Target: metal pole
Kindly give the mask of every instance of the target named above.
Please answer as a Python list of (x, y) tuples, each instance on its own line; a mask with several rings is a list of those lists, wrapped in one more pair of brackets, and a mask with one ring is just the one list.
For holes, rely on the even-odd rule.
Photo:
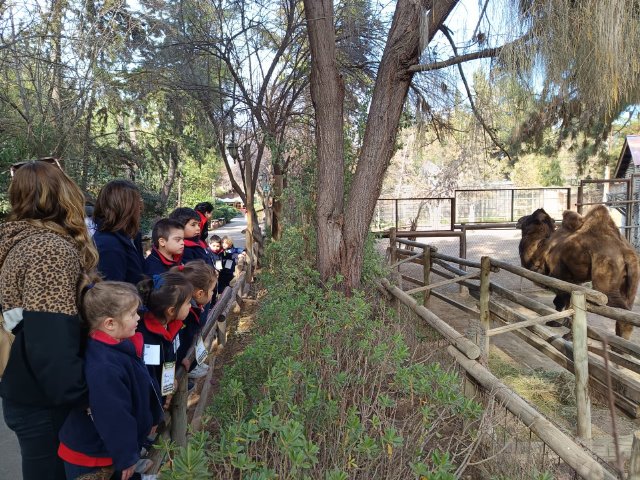
[(399, 227), (399, 219), (398, 202), (398, 198), (394, 199), (395, 209), (395, 230), (397, 231)]

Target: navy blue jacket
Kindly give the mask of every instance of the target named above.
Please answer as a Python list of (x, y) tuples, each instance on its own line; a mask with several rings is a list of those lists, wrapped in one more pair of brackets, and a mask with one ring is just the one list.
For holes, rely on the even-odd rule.
[(214, 267), (213, 253), (207, 245), (206, 243), (199, 239), (199, 237), (192, 237), (194, 238), (184, 240), (184, 250), (182, 259), (185, 264), (193, 260), (199, 259), (203, 260), (210, 265)]
[(99, 254), (98, 270), (103, 276), (105, 280), (130, 282), (135, 285), (143, 279), (144, 267), (144, 259), (142, 251), (141, 236), (139, 233), (134, 240), (122, 232), (105, 232), (98, 229), (93, 236), (94, 241)]
[(215, 263), (219, 273), (218, 280), (218, 293), (222, 293), (234, 277), (238, 256), (244, 251), (239, 248), (231, 248), (215, 254), (216, 258)]
[(177, 351), (177, 362), (181, 362), (186, 357), (186, 353), (193, 344), (196, 337), (200, 332), (207, 317), (202, 314), (209, 310), (197, 305), (192, 299), (189, 315), (184, 319), (184, 327), (179, 331), (180, 341), (180, 346)]
[(144, 273), (150, 277), (157, 274), (162, 274), (167, 272), (171, 267), (182, 265), (182, 256), (174, 256), (173, 262), (167, 259), (153, 246), (152, 252), (144, 259)]
[(146, 363), (147, 368), (151, 376), (161, 385), (161, 379), (163, 364), (167, 362), (176, 362), (177, 358), (176, 353), (177, 351), (175, 339), (183, 326), (183, 322), (179, 320), (175, 320), (168, 323), (167, 328), (150, 312), (145, 312), (143, 318), (138, 324), (137, 331), (141, 333), (143, 337), (145, 345), (160, 346), (160, 360), (158, 365)]
[(89, 393), (90, 416), (86, 409), (74, 409), (67, 418), (59, 434), (61, 445), (59, 449), (59, 456), (72, 464), (88, 466), (101, 466), (111, 460), (117, 471), (125, 469), (138, 462), (141, 448), (153, 426), (158, 424), (162, 414), (162, 407), (158, 388), (150, 376), (140, 357), (142, 350), (142, 339), (140, 334), (120, 342), (101, 332), (96, 332), (88, 341), (86, 353), (85, 372)]

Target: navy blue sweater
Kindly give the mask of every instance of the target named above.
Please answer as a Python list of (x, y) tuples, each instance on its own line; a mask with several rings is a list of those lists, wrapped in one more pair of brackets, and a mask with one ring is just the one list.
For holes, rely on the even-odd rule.
[(142, 253), (141, 236), (139, 233), (134, 240), (122, 232), (105, 232), (98, 229), (93, 236), (94, 241), (99, 254), (98, 270), (103, 276), (105, 280), (130, 282), (135, 285), (143, 279), (144, 267), (144, 258)]
[(86, 409), (74, 409), (67, 418), (59, 434), (61, 445), (59, 449), (59, 456), (70, 463), (92, 467), (113, 464), (117, 470), (126, 469), (138, 461), (141, 448), (152, 427), (158, 424), (162, 414), (162, 407), (157, 386), (148, 373), (140, 357), (142, 349), (142, 339), (140, 334), (120, 342), (101, 332), (96, 332), (88, 342), (86, 353), (85, 370), (89, 393), (90, 416)]
[(182, 255), (173, 257), (175, 258), (171, 261), (167, 259), (154, 247), (151, 252), (144, 261), (144, 273), (149, 276), (166, 273), (171, 267), (182, 265)]
[(150, 374), (161, 386), (161, 379), (163, 364), (167, 362), (177, 362), (176, 356), (178, 343), (180, 343), (175, 340), (183, 326), (183, 322), (179, 320), (175, 320), (168, 323), (166, 327), (150, 312), (146, 312), (138, 325), (137, 329), (143, 336), (145, 348), (159, 346), (159, 362), (152, 363), (147, 360), (144, 361)]
[(199, 259), (204, 260), (208, 265), (214, 266), (213, 253), (207, 245), (206, 243), (199, 239), (199, 237), (192, 237), (194, 238), (184, 240), (184, 250), (182, 259), (185, 264), (193, 260)]

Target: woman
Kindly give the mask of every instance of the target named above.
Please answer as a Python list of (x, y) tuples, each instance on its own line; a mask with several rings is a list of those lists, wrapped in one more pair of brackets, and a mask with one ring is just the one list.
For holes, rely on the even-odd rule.
[(97, 254), (88, 235), (84, 220), (84, 196), (76, 184), (62, 172), (57, 164), (44, 161), (30, 161), (12, 167), (13, 178), (9, 190), (11, 213), (8, 221), (0, 225), (0, 300), (6, 327), (16, 335), (0, 386), (5, 422), (16, 433), (20, 445), (24, 480), (65, 479), (64, 467), (57, 455), (59, 430), (72, 406), (86, 404), (87, 398), (81, 355), (81, 326), (77, 308), (77, 292), (90, 280), (85, 272), (92, 272), (97, 263)]
[(94, 218), (97, 228), (93, 238), (99, 254), (99, 260), (98, 269), (105, 280), (126, 282), (136, 284), (143, 279), (143, 272), (144, 260), (140, 232), (139, 234), (140, 221), (143, 205), (139, 190), (135, 184), (127, 180), (113, 180), (106, 184), (99, 193), (94, 209)]

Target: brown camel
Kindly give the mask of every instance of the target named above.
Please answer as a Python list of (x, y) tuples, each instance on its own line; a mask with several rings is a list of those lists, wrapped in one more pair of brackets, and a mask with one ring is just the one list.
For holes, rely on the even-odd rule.
[[(634, 301), (639, 279), (638, 256), (632, 246), (621, 234), (604, 206), (596, 206), (583, 216), (571, 211), (564, 211), (562, 225), (556, 230), (554, 220), (542, 209), (535, 210), (532, 214), (519, 219), (517, 225), (522, 231), (522, 238), (519, 245), (521, 264), (527, 269), (569, 282), (578, 284), (591, 281), (594, 289), (607, 294), (609, 306), (631, 310)], [(553, 300), (557, 310), (566, 309), (570, 302), (570, 294), (560, 291)], [(631, 335), (634, 326), (621, 322), (616, 322), (616, 334), (626, 339)]]

